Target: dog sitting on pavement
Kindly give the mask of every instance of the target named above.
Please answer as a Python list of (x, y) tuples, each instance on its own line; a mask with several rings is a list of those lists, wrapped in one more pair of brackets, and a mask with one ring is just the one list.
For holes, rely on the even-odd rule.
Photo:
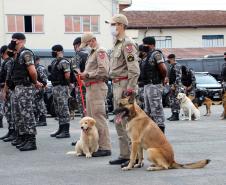
[(178, 93), (177, 98), (179, 101), (180, 99), (180, 106), (183, 111), (184, 115), (185, 116), (181, 119), (183, 120), (188, 119), (189, 121), (194, 120), (199, 120), (200, 118), (200, 111), (196, 108), (192, 102), (186, 95), (187, 94), (182, 93)]
[[(171, 145), (168, 141), (166, 137), (157, 125), (137, 104), (135, 100), (135, 94), (131, 94), (122, 98), (119, 103), (119, 107), (115, 110), (116, 120), (116, 124), (123, 124), (121, 120), (125, 118), (129, 119), (125, 126), (129, 136), (131, 140), (131, 148), (130, 161), (128, 166), (122, 168), (122, 170), (130, 170), (134, 167), (135, 168), (139, 168), (143, 166), (143, 150), (147, 150), (147, 156), (149, 161), (154, 162), (151, 166), (146, 169), (149, 171), (154, 171), (172, 169), (191, 169), (202, 168), (206, 166), (210, 161), (209, 159), (199, 161), (194, 163), (186, 164), (180, 164), (175, 162), (173, 149)], [(136, 165), (135, 163), (138, 156), (138, 162)]]
[(75, 151), (71, 151), (66, 153), (68, 154), (72, 154), (78, 156), (80, 156), (85, 155), (87, 159), (88, 158), (92, 157), (92, 154), (98, 150), (99, 146), (98, 142), (99, 138), (98, 131), (95, 125), (96, 123), (96, 122), (93, 118), (89, 117), (83, 117), (80, 122), (81, 131), (80, 138), (76, 143), (75, 147)]

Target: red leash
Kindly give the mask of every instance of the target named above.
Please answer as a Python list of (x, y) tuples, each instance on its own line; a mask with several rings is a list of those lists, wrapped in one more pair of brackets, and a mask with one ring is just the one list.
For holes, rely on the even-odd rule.
[(84, 97), (82, 89), (82, 85), (81, 76), (80, 75), (76, 75), (76, 77), (78, 84), (81, 97), (82, 102), (83, 112), (84, 116), (86, 116), (86, 109), (85, 104)]

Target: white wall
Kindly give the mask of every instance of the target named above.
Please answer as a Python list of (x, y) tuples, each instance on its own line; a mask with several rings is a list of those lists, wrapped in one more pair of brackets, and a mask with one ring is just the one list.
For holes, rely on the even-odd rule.
[[(112, 38), (110, 32), (110, 26), (107, 24), (105, 24), (105, 20), (109, 20), (112, 15), (112, 0), (66, 0), (62, 1), (46, 0), (0, 0), (5, 2), (5, 8), (4, 12), (6, 16), (7, 14), (24, 15), (44, 15), (44, 33), (26, 33), (27, 41), (26, 46), (32, 49), (35, 48), (49, 49), (53, 45), (57, 43), (62, 44), (65, 49), (73, 49), (72, 44), (74, 39), (82, 34), (66, 33), (65, 34), (64, 15), (100, 15), (100, 33), (96, 34), (97, 38), (102, 46), (108, 48), (112, 47)], [(12, 33), (5, 33), (5, 42), (9, 42), (11, 38)], [(0, 7), (0, 27), (2, 22), (1, 19), (3, 19), (1, 13), (2, 11)], [(7, 25), (6, 20), (4, 26), (7, 32)], [(6, 19), (5, 15), (4, 17), (5, 21)]]
[(137, 30), (128, 30), (128, 34), (132, 37), (137, 38), (135, 39), (138, 43), (142, 43), (142, 39), (146, 36), (172, 36), (172, 48), (187, 48), (202, 47), (202, 35), (224, 35), (224, 46), (226, 46), (226, 28), (180, 28), (176, 29), (152, 29), (147, 31), (145, 30), (139, 30), (139, 33), (137, 33)]

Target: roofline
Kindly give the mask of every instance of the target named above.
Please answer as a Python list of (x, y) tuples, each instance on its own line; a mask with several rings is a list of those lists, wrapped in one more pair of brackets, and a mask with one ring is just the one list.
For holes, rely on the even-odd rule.
[(127, 29), (158, 29), (169, 28), (173, 29), (174, 28), (226, 28), (226, 24), (225, 26), (221, 25), (193, 25), (191, 26), (128, 26)]

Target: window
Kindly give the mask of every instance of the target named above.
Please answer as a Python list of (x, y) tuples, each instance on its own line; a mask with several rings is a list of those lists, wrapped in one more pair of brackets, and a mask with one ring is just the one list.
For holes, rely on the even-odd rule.
[(170, 36), (155, 36), (156, 44), (156, 48), (172, 48), (172, 37)]
[(42, 33), (43, 31), (43, 16), (39, 15), (32, 15), (34, 16), (28, 15), (7, 15), (7, 18), (8, 32), (17, 32), (34, 33)]
[(68, 33), (77, 33), (88, 32), (92, 32), (96, 33), (99, 32), (99, 16), (91, 16), (87, 15), (83, 16), (78, 15), (70, 16), (66, 15), (68, 16), (65, 16), (65, 32)]
[(224, 35), (203, 35), (202, 38), (203, 47), (224, 47)]

